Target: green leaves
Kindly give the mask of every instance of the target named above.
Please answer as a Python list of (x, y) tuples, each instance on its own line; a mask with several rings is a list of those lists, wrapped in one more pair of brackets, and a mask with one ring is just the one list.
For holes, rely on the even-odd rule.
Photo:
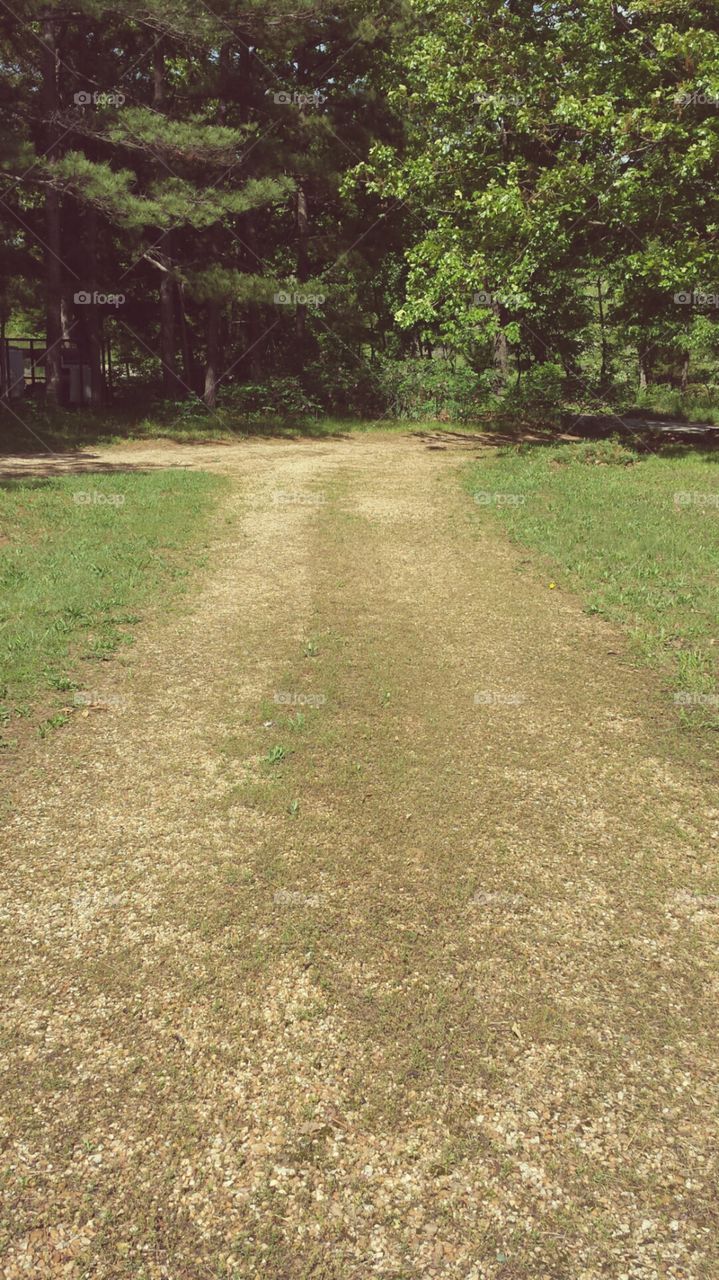
[[(418, 33), (394, 52), (394, 99), (406, 103), (404, 136), (393, 152), (385, 145), (374, 149), (360, 176), (371, 188), (409, 201), (417, 215), (415, 240), (407, 249), (407, 297), (395, 314), (400, 325), (433, 324), (435, 333), (470, 354), (477, 328), (487, 336), (498, 321), (518, 356), (545, 359), (556, 352), (566, 353), (576, 337), (576, 322), (590, 323), (591, 314), (582, 301), (586, 280), (597, 273), (611, 276), (621, 297), (625, 278), (633, 280), (614, 316), (638, 323), (664, 307), (666, 327), (671, 328), (671, 294), (681, 280), (713, 278), (714, 231), (719, 215), (714, 188), (719, 146), (719, 36), (705, 28), (702, 6), (638, 4), (627, 14), (597, 0), (582, 4), (527, 3), (508, 6), (481, 0), (417, 0)], [(514, 302), (479, 316), (466, 302), (476, 288), (511, 294)], [(646, 289), (654, 292), (648, 308)]]

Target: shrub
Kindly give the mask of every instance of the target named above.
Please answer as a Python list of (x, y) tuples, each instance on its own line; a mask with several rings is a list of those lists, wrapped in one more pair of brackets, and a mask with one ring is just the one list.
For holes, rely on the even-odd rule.
[(172, 417), (181, 422), (190, 422), (198, 418), (205, 418), (210, 412), (202, 399), (197, 394), (191, 393), (185, 400), (170, 402), (164, 402)]
[(566, 377), (561, 367), (550, 362), (534, 365), (522, 374), (518, 382), (501, 393), (493, 406), (495, 418), (510, 425), (525, 425), (533, 427), (554, 427), (558, 424), (566, 390)]
[(486, 377), (465, 365), (453, 366), (444, 358), (416, 358), (396, 359), (382, 358), (379, 363), (379, 385), (389, 412), (396, 418), (465, 421), (478, 416), (486, 399), (488, 389)]
[(334, 358), (318, 360), (306, 365), (305, 376), (323, 410), (331, 414), (355, 414), (361, 417), (373, 417), (382, 414), (386, 408), (378, 368), (363, 360), (350, 360), (344, 354), (334, 352)]
[(222, 389), (220, 403), (221, 409), (231, 409), (250, 421), (256, 421), (270, 417), (284, 420), (310, 416), (317, 416), (321, 408), (319, 401), (304, 390), (297, 377), (273, 376), (256, 383), (235, 384)]
[(635, 451), (625, 445), (619, 436), (614, 435), (610, 438), (596, 441), (588, 441), (579, 445), (573, 450), (569, 460), (575, 462), (598, 465), (626, 466), (634, 464), (639, 459)]

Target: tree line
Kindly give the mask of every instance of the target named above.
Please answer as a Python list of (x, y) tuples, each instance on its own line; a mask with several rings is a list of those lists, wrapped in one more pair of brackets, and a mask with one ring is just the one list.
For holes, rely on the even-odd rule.
[(637, 0), (626, 5), (601, 0), (400, 0), (298, 5), (291, 0), (241, 7), (165, 1), (39, 5), (31, 2), (2, 9), (0, 90), (7, 125), (1, 146), (0, 239), (2, 332), (45, 335), (44, 390), (49, 404), (62, 397), (62, 353), (71, 343), (88, 369), (90, 404), (106, 399), (109, 368), (152, 384), (170, 401), (199, 395), (209, 407), (245, 386), (293, 386), (308, 402), (330, 410), (372, 411), (434, 396), (439, 379), (464, 406), (524, 388), (539, 395), (647, 393), (653, 384), (713, 389), (719, 328), (716, 177), (719, 146), (719, 39), (715, 2)]

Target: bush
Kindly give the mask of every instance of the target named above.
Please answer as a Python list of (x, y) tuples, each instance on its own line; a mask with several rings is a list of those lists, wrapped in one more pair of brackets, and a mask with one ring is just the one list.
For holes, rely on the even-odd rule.
[(318, 360), (306, 365), (305, 378), (324, 411), (339, 415), (351, 414), (363, 417), (373, 417), (384, 414), (385, 406), (378, 369), (366, 361), (348, 360), (344, 353), (334, 353), (335, 358)]
[(232, 409), (249, 421), (258, 421), (269, 417), (285, 420), (318, 415), (321, 409), (319, 401), (307, 393), (296, 377), (274, 376), (265, 379), (261, 382), (236, 384), (221, 389), (220, 408), (224, 410)]
[(479, 415), (488, 393), (487, 376), (477, 373), (466, 365), (453, 367), (447, 360), (440, 358), (429, 359), (417, 358), (395, 359), (382, 358), (379, 363), (379, 385), (389, 412), (395, 417), (416, 420), (466, 421)]
[(596, 441), (588, 441), (579, 445), (573, 450), (568, 460), (591, 465), (629, 466), (638, 461), (637, 452), (626, 446), (618, 436), (614, 435), (610, 438)]
[(169, 409), (171, 416), (181, 423), (192, 422), (198, 418), (206, 418), (210, 412), (201, 397), (192, 392), (187, 398), (180, 401), (168, 402), (162, 402), (165, 407)]
[(534, 365), (522, 374), (517, 383), (504, 391), (494, 403), (494, 417), (508, 425), (523, 425), (533, 427), (554, 427), (558, 425), (566, 391), (566, 377), (561, 367), (551, 362)]

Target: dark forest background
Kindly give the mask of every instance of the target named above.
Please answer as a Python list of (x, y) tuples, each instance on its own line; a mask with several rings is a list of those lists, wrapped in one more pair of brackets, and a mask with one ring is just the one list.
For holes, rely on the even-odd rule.
[(8, 397), (13, 374), (5, 352), (2, 389), (12, 418), (69, 401), (68, 362), (83, 366), (81, 399), (89, 409), (160, 401), (177, 413), (230, 412), (242, 417), (332, 415), (470, 420), (491, 414), (544, 423), (561, 412), (638, 407), (717, 421), (719, 45), (715, 4), (639, 0), (634, 4), (467, 0), (307, 5), (121, 3), (111, 9), (82, 0), (73, 6), (28, 4), (2, 9), (0, 90), (4, 119), (0, 205), (0, 319), (5, 340), (34, 339), (34, 378), (21, 400)]

